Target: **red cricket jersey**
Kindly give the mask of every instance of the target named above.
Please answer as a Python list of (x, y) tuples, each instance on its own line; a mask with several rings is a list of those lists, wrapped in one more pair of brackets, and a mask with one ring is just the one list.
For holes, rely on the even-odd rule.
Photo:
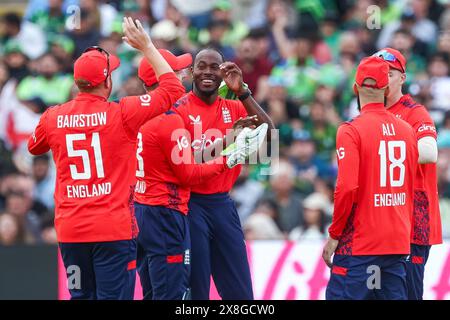
[(336, 184), (333, 222), (329, 229), (330, 236), (335, 239), (339, 239), (339, 245), (335, 254), (352, 255), (369, 255), (408, 254), (410, 250), (411, 214), (413, 206), (413, 199), (414, 181), (418, 155), (414, 132), (408, 124), (386, 111), (384, 105), (375, 103), (364, 106), (360, 115), (352, 121), (342, 124), (338, 131), (336, 141), (338, 161), (338, 175)]
[[(425, 245), (442, 244), (442, 228), (439, 205), (439, 199), (437, 185), (437, 165), (433, 163), (429, 164), (418, 164), (416, 176), (415, 191), (414, 212), (411, 239), (412, 244)], [(437, 136), (435, 125), (428, 112), (424, 106), (417, 103), (408, 95), (404, 95), (400, 100), (387, 110), (391, 112), (411, 125), (415, 131), (417, 140), (429, 135), (436, 140)]]
[(191, 148), (189, 133), (184, 127), (184, 123), (180, 116), (173, 111), (169, 111), (145, 123), (138, 132), (137, 162), (136, 173), (137, 180), (135, 192), (135, 201), (147, 205), (161, 206), (180, 211), (187, 216), (188, 210), (188, 202), (190, 197), (191, 185), (202, 183), (220, 174), (227, 168), (225, 159), (222, 164), (195, 164)]
[(27, 143), (30, 153), (37, 155), (51, 150), (57, 169), (55, 196), (55, 226), (59, 242), (100, 242), (122, 240), (128, 240), (136, 236), (138, 231), (134, 220), (133, 199), (135, 180), (135, 170), (136, 138), (140, 126), (150, 119), (168, 110), (175, 101), (184, 94), (184, 89), (174, 73), (168, 73), (161, 76), (159, 88), (149, 94), (122, 98), (119, 103), (109, 102), (103, 97), (81, 92), (74, 100), (48, 109), (42, 116), (38, 125)]
[[(201, 150), (206, 147), (217, 139), (223, 139), (226, 134), (226, 129), (232, 129), (233, 123), (241, 117), (247, 117), (247, 112), (241, 101), (222, 99), (224, 98), (218, 97), (213, 104), (209, 105), (204, 102), (191, 91), (175, 103), (174, 109), (183, 119), (185, 128), (189, 131), (192, 142), (191, 144), (194, 151)], [(226, 170), (218, 176), (204, 183), (198, 185), (192, 186), (191, 191), (195, 193), (204, 194), (209, 194), (229, 192), (234, 184), (241, 170), (241, 166), (239, 165), (230, 170)]]

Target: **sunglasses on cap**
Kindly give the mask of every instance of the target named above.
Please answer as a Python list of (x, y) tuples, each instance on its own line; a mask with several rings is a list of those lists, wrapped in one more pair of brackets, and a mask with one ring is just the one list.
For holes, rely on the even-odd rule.
[(105, 76), (105, 81), (109, 75), (110, 71), (110, 64), (109, 60), (110, 58), (110, 54), (104, 49), (98, 46), (90, 46), (92, 47), (88, 47), (83, 53), (84, 53), (96, 50), (97, 51), (101, 52), (101, 53), (106, 55), (107, 59), (107, 72)]
[(386, 61), (390, 62), (394, 62), (399, 61), (403, 73), (405, 72), (401, 63), (396, 57), (395, 55), (387, 51), (383, 50), (381, 50), (372, 55), (372, 56), (379, 57)]

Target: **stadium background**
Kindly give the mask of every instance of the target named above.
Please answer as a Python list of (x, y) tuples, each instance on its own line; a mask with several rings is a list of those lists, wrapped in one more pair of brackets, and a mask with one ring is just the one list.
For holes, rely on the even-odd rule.
[(121, 18), (125, 15), (137, 18), (144, 22), (157, 47), (169, 49), (174, 53), (195, 52), (203, 46), (214, 46), (223, 52), (227, 60), (235, 61), (242, 68), (245, 80), (260, 103), (273, 119), (280, 136), (279, 170), (274, 175), (263, 175), (259, 165), (245, 166), (231, 194), (236, 202), (249, 247), (256, 297), (282, 299), (322, 299), (327, 272), (320, 258), (320, 251), (332, 213), (333, 188), (336, 175), (335, 136), (338, 125), (358, 114), (352, 88), (356, 66), (360, 59), (387, 45), (400, 50), (407, 59), (407, 81), (404, 90), (428, 108), (438, 128), (438, 179), (445, 245), (432, 249), (428, 271), (425, 297), (431, 299), (450, 299), (450, 158), (450, 0), (444, 0), (306, 0), (139, 0), (135, 1), (77, 0), (0, 0), (0, 298), (57, 298), (57, 266), (56, 237), (53, 225), (54, 166), (49, 156), (31, 157), (26, 150), (25, 143), (46, 107), (67, 101), (76, 94), (72, 76), (73, 62), (88, 45), (99, 45), (120, 57), (122, 66), (113, 74), (113, 99), (144, 93), (136, 71), (140, 56), (121, 41)]

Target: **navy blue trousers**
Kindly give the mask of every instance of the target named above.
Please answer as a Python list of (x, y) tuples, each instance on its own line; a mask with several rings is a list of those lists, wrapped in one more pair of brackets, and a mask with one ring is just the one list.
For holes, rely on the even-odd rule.
[(210, 280), (211, 274), (219, 294), (225, 300), (253, 300), (252, 284), (243, 232), (234, 202), (227, 193), (204, 195), (192, 193), (189, 205), (189, 213), (188, 217), (191, 235), (192, 261), (191, 270), (191, 286), (192, 300), (209, 300)]
[(161, 206), (149, 206), (135, 203), (135, 215), (139, 227), (137, 265), (143, 291), (144, 300), (175, 300), (188, 299), (189, 291), (190, 261), (190, 235), (187, 217), (179, 211), (174, 210)]
[(427, 245), (421, 245), (411, 244), (411, 253), (406, 262), (407, 272), (407, 278), (408, 300), (423, 300), (424, 282), (424, 276), (425, 266), (428, 259), (431, 246)]
[(329, 282), (326, 291), (326, 300), (407, 300), (406, 273), (406, 255), (355, 256), (335, 255), (333, 259), (333, 265)]
[(124, 240), (120, 241), (85, 243), (59, 243), (62, 257), (66, 269), (68, 280), (68, 287), (71, 295), (71, 299), (110, 300), (132, 300), (134, 296), (134, 292), (136, 275), (136, 240)]

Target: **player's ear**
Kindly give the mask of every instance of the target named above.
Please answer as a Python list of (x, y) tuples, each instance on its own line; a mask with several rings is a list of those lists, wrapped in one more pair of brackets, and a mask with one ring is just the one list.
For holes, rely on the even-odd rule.
[(107, 89), (109, 89), (111, 85), (111, 77), (110, 74), (104, 82), (104, 87)]
[(402, 73), (400, 77), (401, 77), (401, 84), (403, 85), (405, 83), (406, 79), (406, 73)]

